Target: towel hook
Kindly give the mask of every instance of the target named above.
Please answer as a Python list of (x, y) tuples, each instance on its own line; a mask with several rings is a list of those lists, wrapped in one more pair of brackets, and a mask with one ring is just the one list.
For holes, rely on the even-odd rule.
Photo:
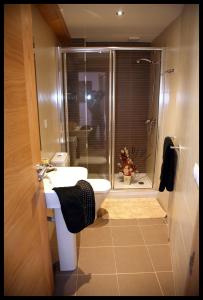
[(170, 146), (171, 149), (176, 149), (180, 151), (181, 150), (183, 150), (187, 148), (180, 145), (177, 146)]
[[(175, 149), (179, 151), (182, 150), (186, 149), (187, 148), (180, 145), (176, 145), (178, 146), (170, 146), (171, 149)], [(175, 140), (176, 138), (176, 136), (170, 136), (171, 139)]]

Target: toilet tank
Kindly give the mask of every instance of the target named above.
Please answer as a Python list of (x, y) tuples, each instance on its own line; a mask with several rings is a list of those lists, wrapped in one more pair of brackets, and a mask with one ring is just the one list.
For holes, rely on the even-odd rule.
[(52, 164), (57, 167), (62, 167), (69, 166), (70, 160), (69, 162), (69, 157), (68, 153), (64, 152), (57, 152), (54, 156), (51, 161), (51, 165)]

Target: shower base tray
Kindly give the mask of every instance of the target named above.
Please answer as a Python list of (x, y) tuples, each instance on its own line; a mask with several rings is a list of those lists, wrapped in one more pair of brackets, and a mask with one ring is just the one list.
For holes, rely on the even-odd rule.
[(134, 179), (132, 179), (131, 184), (125, 184), (122, 177), (119, 176), (119, 174), (115, 174), (114, 179), (114, 189), (137, 189), (148, 188), (152, 188), (152, 183), (147, 174), (145, 173), (139, 173), (138, 175), (137, 173)]

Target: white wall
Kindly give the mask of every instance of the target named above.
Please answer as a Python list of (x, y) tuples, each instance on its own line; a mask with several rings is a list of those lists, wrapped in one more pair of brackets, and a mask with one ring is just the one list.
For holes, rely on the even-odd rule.
[(160, 169), (162, 160), (163, 142), (165, 136), (176, 136), (175, 144), (184, 146), (185, 149), (178, 153), (178, 164), (175, 188), (173, 192), (167, 192), (159, 193), (158, 197), (160, 204), (168, 210), (172, 257), (176, 294), (184, 296), (186, 281), (188, 277), (189, 261), (193, 248), (193, 241), (197, 232), (195, 229), (195, 225), (199, 212), (199, 190), (193, 176), (193, 170), (194, 164), (199, 162), (199, 5), (186, 4), (180, 16), (161, 33), (160, 36), (153, 41), (153, 46), (165, 47), (165, 51), (164, 70), (174, 68), (175, 72), (162, 74), (162, 80), (160, 108), (160, 118), (159, 139), (157, 163), (156, 183), (159, 184)]

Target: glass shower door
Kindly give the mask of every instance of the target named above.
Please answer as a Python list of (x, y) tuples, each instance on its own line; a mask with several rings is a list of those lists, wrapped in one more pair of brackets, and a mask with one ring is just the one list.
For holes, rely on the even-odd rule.
[[(113, 187), (117, 189), (142, 188), (152, 188), (153, 184), (157, 131), (158, 102), (159, 90), (160, 66), (160, 51), (144, 50), (117, 50), (115, 54), (115, 132), (114, 182)], [(127, 163), (127, 159), (131, 159), (134, 163)], [(125, 147), (127, 150), (127, 157), (125, 157)]]
[(109, 179), (110, 172), (109, 159), (109, 79), (109, 75), (110, 51), (80, 52), (72, 52), (63, 53), (64, 82), (65, 108), (66, 132), (67, 148), (69, 148), (70, 160), (70, 166), (83, 166), (88, 168), (88, 178), (104, 178)]

